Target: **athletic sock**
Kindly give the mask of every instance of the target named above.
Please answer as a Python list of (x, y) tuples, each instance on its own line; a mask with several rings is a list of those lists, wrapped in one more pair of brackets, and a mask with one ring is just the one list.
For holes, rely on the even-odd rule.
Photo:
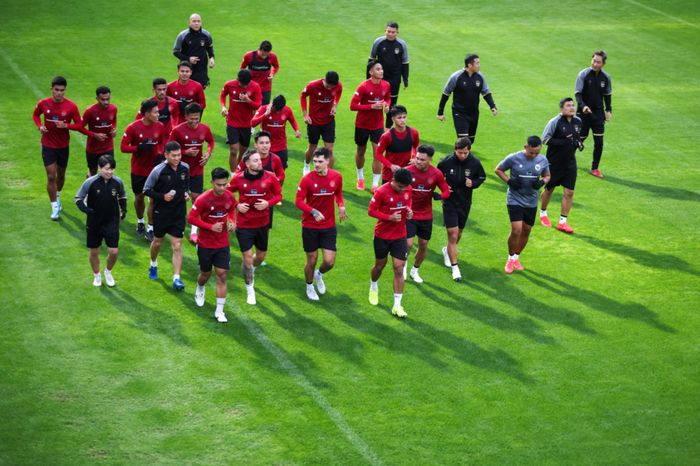
[(138, 224), (144, 224), (144, 219), (142, 218), (138, 218), (140, 219), (137, 219)]
[(540, 210), (540, 217), (544, 217), (547, 216), (547, 212), (546, 209), (544, 210)]
[(249, 293), (254, 291), (254, 286), (251, 282), (251, 284), (247, 284), (245, 285), (246, 289), (247, 292)]
[(306, 162), (304, 162), (304, 170), (310, 170), (310, 164)]
[(323, 272), (320, 271), (320, 269), (316, 269), (315, 274), (317, 276), (321, 277), (323, 276)]
[(357, 168), (357, 179), (360, 180), (364, 180), (364, 173), (363, 168)]
[(150, 266), (153, 267), (157, 267), (158, 265), (157, 259), (155, 260), (151, 260)]
[(306, 283), (307, 292), (308, 291), (315, 291), (313, 284), (314, 283)]
[(373, 291), (378, 291), (378, 281), (374, 281), (370, 280), (370, 290)]
[(509, 254), (508, 256), (508, 260), (511, 261), (511, 260), (515, 260), (516, 255), (514, 254)]
[(517, 253), (512, 255), (513, 260), (518, 260), (519, 258), (519, 254)]
[(57, 202), (60, 202), (60, 191), (58, 191), (57, 190), (56, 195)]
[(197, 234), (198, 232), (198, 227), (194, 225), (191, 225), (191, 234)]
[(378, 187), (381, 181), (381, 174), (374, 174), (373, 172), (372, 179), (372, 186), (374, 187)]
[(94, 273), (94, 277), (96, 278), (100, 277), (100, 273), (98, 272), (96, 273)]
[(180, 275), (178, 274), (174, 274), (173, 277), (173, 281), (180, 279)]
[(200, 285), (197, 283), (196, 287), (196, 291), (199, 292), (201, 292), (205, 290), (205, 285)]
[(394, 293), (394, 307), (400, 307), (403, 294), (401, 293)]
[(55, 202), (51, 202), (51, 206), (54, 210), (58, 208), (58, 203), (56, 200)]
[(559, 220), (559, 224), (563, 224), (567, 223), (567, 216), (565, 216), (561, 215)]
[(417, 272), (419, 270), (419, 266), (416, 266), (415, 263), (412, 267), (411, 271), (413, 272), (413, 271)]
[(453, 272), (454, 271), (458, 271), (459, 269), (458, 264), (452, 264), (451, 268)]
[(224, 307), (226, 300), (226, 298), (218, 298), (217, 296), (216, 301), (216, 312), (222, 312), (224, 311)]

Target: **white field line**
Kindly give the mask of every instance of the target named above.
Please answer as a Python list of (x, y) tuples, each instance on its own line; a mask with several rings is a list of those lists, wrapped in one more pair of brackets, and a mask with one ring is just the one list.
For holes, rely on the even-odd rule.
[(697, 29), (699, 26), (696, 24), (687, 21), (683, 19), (669, 14), (662, 11), (649, 6), (645, 5), (634, 0), (625, 0), (626, 2), (639, 7), (668, 18), (686, 25)]

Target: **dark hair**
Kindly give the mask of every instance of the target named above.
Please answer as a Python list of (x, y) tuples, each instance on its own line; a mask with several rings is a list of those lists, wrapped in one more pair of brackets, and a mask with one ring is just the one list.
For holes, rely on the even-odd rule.
[(542, 142), (539, 136), (535, 135), (533, 135), (527, 138), (527, 146), (532, 147), (538, 147), (542, 145)]
[(116, 168), (116, 163), (115, 159), (111, 156), (107, 154), (106, 154), (99, 156), (97, 163), (98, 167), (102, 168), (103, 167), (109, 164), (113, 169)]
[(606, 63), (607, 59), (607, 55), (605, 51), (601, 49), (602, 50), (595, 50), (597, 51), (593, 52), (592, 57), (597, 55), (601, 57), (604, 64)]
[(242, 160), (244, 164), (248, 164), (247, 163), (251, 156), (257, 154), (257, 151), (252, 149), (248, 149), (243, 155)]
[(264, 137), (269, 137), (267, 138), (271, 140), (271, 136), (269, 132), (262, 130), (260, 131), (259, 131), (254, 135), (254, 139), (257, 144), (259, 138)]
[(238, 82), (243, 85), (248, 85), (252, 79), (252, 75), (248, 69), (242, 69), (238, 71), (237, 78)]
[(413, 182), (413, 177), (410, 171), (404, 168), (401, 168), (394, 172), (393, 176), (393, 180), (403, 185), (409, 185)]
[(152, 83), (154, 88), (159, 85), (167, 85), (167, 80), (161, 77), (158, 77), (154, 79)]
[(105, 86), (98, 86), (96, 90), (96, 96), (98, 96), (101, 94), (106, 94), (111, 93), (111, 91), (109, 87)]
[(387, 22), (386, 27), (390, 27), (394, 28), (398, 30), (399, 28), (399, 26), (397, 22), (389, 21), (391, 22)]
[(141, 105), (140, 110), (141, 115), (143, 116), (154, 108), (158, 107), (158, 103), (154, 100), (150, 99), (145, 99), (147, 100), (142, 101)]
[(181, 145), (178, 142), (174, 141), (170, 141), (165, 144), (164, 149), (164, 153), (169, 153), (181, 149)]
[(225, 169), (220, 167), (215, 167), (211, 172), (211, 177), (212, 181), (219, 179), (228, 179), (230, 175), (229, 176), (229, 172)]
[(67, 86), (67, 79), (62, 76), (57, 76), (52, 79), (51, 83), (51, 87), (58, 86), (56, 85), (63, 86)]
[(272, 46), (271, 42), (267, 40), (263, 40), (260, 45), (259, 48), (261, 50), (265, 52), (269, 52), (272, 50)]
[(192, 102), (185, 107), (185, 115), (188, 115), (198, 113), (202, 114), (202, 108), (198, 103), (194, 102)]
[(337, 72), (333, 71), (328, 71), (325, 76), (325, 80), (328, 85), (334, 86), (338, 84), (339, 82), (339, 76)]
[(407, 114), (407, 111), (405, 107), (401, 105), (395, 105), (397, 106), (392, 106), (389, 112), (388, 113), (390, 118), (403, 114)]
[(316, 149), (313, 154), (313, 157), (321, 156), (327, 160), (329, 159), (331, 154), (329, 149), (325, 147), (321, 147)]
[(470, 138), (468, 137), (461, 137), (456, 140), (455, 145), (455, 149), (463, 149), (465, 148), (470, 149), (472, 144)]
[(468, 54), (465, 58), (465, 67), (472, 63), (477, 59), (480, 57), (476, 54)]
[(187, 61), (182, 61), (178, 63), (177, 67), (178, 71), (181, 67), (188, 67), (191, 71), (192, 69), (192, 65)]
[(378, 64), (380, 64), (380, 62), (376, 60), (369, 60), (367, 66), (367, 70), (369, 71), (375, 66)]
[(283, 94), (282, 96), (281, 94), (275, 97), (272, 101), (272, 108), (277, 111), (279, 111), (283, 109), (286, 105), (286, 99)]
[(425, 154), (429, 157), (432, 158), (435, 152), (435, 150), (433, 146), (428, 144), (420, 144), (416, 150), (416, 153), (420, 152)]
[(566, 98), (562, 98), (559, 103), (560, 109), (561, 107), (562, 109), (566, 102), (573, 102), (574, 100), (573, 98), (569, 97), (564, 97)]

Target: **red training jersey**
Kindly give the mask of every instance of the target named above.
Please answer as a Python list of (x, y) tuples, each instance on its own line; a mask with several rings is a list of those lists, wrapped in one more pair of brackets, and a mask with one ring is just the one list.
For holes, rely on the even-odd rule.
[(281, 111), (277, 112), (273, 110), (266, 117), (265, 113), (272, 104), (268, 104), (260, 107), (251, 121), (251, 126), (254, 127), (261, 123), (262, 130), (269, 132), (271, 136), (271, 152), (287, 150), (286, 124), (288, 121), (294, 130), (298, 131), (299, 127), (290, 106), (285, 106)]
[[(156, 164), (156, 159), (164, 150), (165, 139), (167, 138), (163, 124), (158, 121), (148, 126), (141, 120), (136, 120), (127, 127), (123, 135), (120, 148), (123, 153), (131, 153), (131, 174), (139, 176), (148, 176), (151, 172)], [(139, 150), (138, 146), (143, 143), (149, 143), (149, 148), (143, 150)]]
[[(114, 150), (113, 132), (117, 129), (117, 107), (110, 103), (106, 108), (102, 107), (98, 102), (85, 110), (82, 117), (82, 125), (88, 129), (88, 136), (86, 144), (86, 152), (92, 154), (103, 154)], [(93, 136), (98, 133), (107, 135), (107, 139), (103, 141), (98, 140)]]
[[(179, 101), (167, 96), (164, 100), (158, 100), (155, 96), (150, 99), (158, 102), (159, 122), (163, 123), (165, 130), (165, 134), (169, 135), (173, 128), (179, 124), (180, 120), (184, 121), (184, 114), (181, 118), (179, 107)], [(135, 116), (134, 120), (138, 120), (143, 117), (139, 110)]]
[[(224, 191), (223, 195), (219, 196), (215, 195), (213, 190), (208, 190), (196, 199), (188, 215), (188, 223), (196, 226), (200, 228), (198, 235), (198, 246), (202, 248), (207, 248), (211, 249), (224, 248), (229, 246), (229, 232), (227, 228), (227, 221), (235, 222), (235, 215), (237, 203), (234, 194), (229, 191)], [(222, 221), (224, 224), (221, 232), (215, 232), (211, 229), (213, 225)]]
[(327, 124), (334, 120), (334, 115), (331, 115), (331, 109), (339, 103), (342, 93), (342, 85), (339, 81), (338, 85), (331, 89), (326, 89), (323, 83), (323, 79), (319, 79), (308, 83), (301, 93), (300, 99), (302, 112), (307, 112), (307, 96), (309, 100), (308, 107), (308, 114), (310, 117), (313, 125), (320, 126)]
[[(302, 227), (307, 228), (323, 229), (335, 226), (335, 212), (334, 201), (340, 207), (344, 207), (344, 201), (342, 195), (342, 176), (337, 170), (329, 169), (325, 176), (320, 175), (315, 171), (310, 172), (301, 179), (296, 196), (296, 207), (302, 211)], [(316, 221), (311, 212), (314, 209), (318, 210), (326, 218), (320, 222)]]
[(274, 52), (270, 52), (267, 58), (263, 59), (257, 54), (257, 50), (247, 52), (244, 56), (239, 69), (247, 69), (251, 72), (252, 80), (260, 85), (262, 91), (271, 91), (272, 87), (272, 80), (268, 78), (271, 75), (276, 75), (279, 70), (279, 62), (277, 56)]
[[(250, 205), (250, 209), (244, 213), (238, 211), (237, 216), (237, 228), (263, 228), (269, 226), (270, 222), (270, 212), (269, 208), (282, 200), (281, 186), (275, 175), (267, 171), (263, 171), (261, 176), (251, 179), (246, 176), (248, 172), (240, 172), (235, 174), (226, 190), (239, 193), (238, 200), (239, 204), (245, 203)], [(262, 199), (269, 202), (268, 208), (261, 210), (255, 209), (255, 202)]]
[[(226, 107), (226, 98), (228, 97), (229, 101), (228, 114), (226, 121), (228, 126), (236, 128), (252, 128), (251, 122), (256, 110), (260, 107), (262, 100), (262, 93), (260, 87), (256, 82), (252, 81), (245, 87), (241, 86), (237, 80), (231, 80), (225, 84), (220, 94), (220, 103), (222, 107)], [(251, 102), (247, 102), (240, 99), (240, 94), (246, 94)]]
[(378, 84), (374, 84), (370, 78), (359, 85), (351, 101), (350, 110), (359, 112), (357, 114), (355, 126), (360, 129), (375, 130), (384, 128), (384, 114), (383, 109), (372, 109), (372, 105), (384, 101), (390, 106), (391, 102), (390, 85), (387, 81), (381, 80)]
[[(200, 123), (195, 129), (191, 129), (186, 123), (182, 123), (174, 128), (170, 134), (169, 140), (178, 142), (181, 145), (182, 161), (188, 164), (190, 168), (190, 177), (203, 176), (204, 167), (201, 163), (203, 156), (203, 143), (207, 142), (207, 153), (210, 157), (215, 144), (211, 129), (207, 125)], [(186, 154), (189, 149), (195, 149), (197, 152), (193, 155)]]
[[(48, 148), (59, 149), (68, 147), (70, 138), (69, 130), (75, 130), (87, 135), (89, 133), (83, 127), (79, 110), (76, 104), (69, 100), (64, 98), (61, 102), (56, 102), (51, 98), (45, 98), (38, 102), (33, 112), (33, 119), (38, 129), (42, 126), (41, 115), (45, 115), (43, 125), (47, 128), (48, 132), (42, 134), (41, 140), (41, 144)], [(58, 128), (56, 125), (59, 121), (67, 124), (67, 128)]]
[(414, 128), (406, 127), (406, 131), (400, 132), (395, 128), (389, 129), (385, 132), (381, 136), (374, 155), (382, 164), (382, 180), (387, 181), (391, 180), (393, 176), (391, 169), (391, 165), (397, 165), (403, 168), (407, 166), (414, 155), (416, 150), (420, 143), (418, 131)]
[(413, 198), (412, 203), (413, 219), (418, 220), (432, 220), (433, 216), (432, 209), (432, 195), (436, 187), (440, 187), (441, 195), (443, 200), (449, 198), (450, 194), (449, 186), (440, 170), (431, 165), (424, 171), (419, 170), (414, 164), (407, 167), (413, 176), (413, 181), (411, 185), (413, 189)]
[(167, 84), (167, 88), (166, 95), (173, 98), (180, 103), (180, 106), (183, 111), (185, 106), (193, 102), (197, 102), (202, 108), (204, 110), (206, 106), (206, 99), (203, 87), (200, 83), (192, 79), (188, 80), (187, 84), (181, 84), (178, 79)]
[[(274, 153), (270, 152), (268, 156), (264, 158), (261, 158), (264, 170), (273, 174), (276, 176), (280, 183), (283, 183), (285, 178), (285, 173), (282, 161), (280, 157)], [(235, 173), (240, 173), (244, 172), (246, 167), (244, 162), (241, 159)]]
[[(407, 232), (406, 227), (407, 213), (412, 204), (412, 189), (410, 185), (402, 194), (395, 191), (391, 183), (386, 183), (376, 190), (369, 204), (368, 211), (369, 215), (378, 219), (374, 231), (376, 237), (386, 240), (394, 240), (406, 237)], [(397, 222), (388, 220), (390, 215), (397, 212), (401, 213), (401, 220)]]

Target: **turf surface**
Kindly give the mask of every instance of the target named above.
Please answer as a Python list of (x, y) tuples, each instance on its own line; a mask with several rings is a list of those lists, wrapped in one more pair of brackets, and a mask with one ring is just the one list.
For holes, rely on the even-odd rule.
[[(700, 459), (700, 337), (697, 226), (700, 181), (694, 135), (699, 131), (700, 10), (695, 2), (576, 2), (563, 1), (546, 7), (531, 1), (485, 3), (466, 7), (463, 2), (280, 3), (267, 13), (255, 2), (213, 2), (187, 6), (137, 2), (8, 2), (4, 6), (7, 27), (0, 34), (0, 51), (6, 71), (0, 107), (1, 283), (3, 324), (0, 331), (0, 464), (388, 464), (529, 463), (692, 464)], [(37, 134), (29, 116), (39, 96), (48, 95), (50, 79), (60, 73), (69, 79), (67, 96), (83, 109), (93, 102), (95, 86), (110, 85), (123, 129), (159, 74), (174, 80), (176, 61), (169, 50), (194, 7), (214, 37), (217, 56), (204, 121), (212, 126), (218, 142), (210, 167), (227, 164), (223, 119), (216, 113), (219, 89), (235, 73), (243, 53), (269, 38), (282, 63), (273, 91), (284, 93), (299, 118), (298, 93), (305, 83), (332, 69), (338, 71), (345, 88), (338, 118), (337, 166), (345, 176), (349, 221), (340, 227), (337, 267), (326, 277), (329, 293), (313, 306), (304, 295), (299, 214), (290, 202), (300, 175), (303, 141), (292, 140), (285, 203), (276, 214), (268, 263), (257, 275), (258, 306), (247, 306), (238, 272), (229, 279), (228, 326), (212, 320), (214, 289), (208, 286), (205, 310), (195, 308), (192, 296), (197, 268), (193, 247), (185, 246), (184, 293), (172, 293), (168, 280), (148, 281), (148, 245), (135, 235), (133, 206), (123, 226), (115, 289), (93, 289), (84, 248), (84, 217), (69, 201), (84, 177), (83, 138), (74, 134), (61, 222), (50, 222)], [(408, 282), (404, 299), (408, 320), (392, 319), (390, 276), (382, 276), (378, 309), (366, 302), (373, 222), (365, 215), (370, 193), (354, 191), (351, 94), (363, 78), (367, 52), (388, 18), (398, 21), (411, 55), (411, 86), (399, 96), (422, 137), (447, 155), (454, 138), (450, 121), (439, 123), (434, 116), (443, 84), (469, 51), (477, 51), (501, 113), (495, 119), (483, 111), (475, 150), (490, 176), (476, 194), (471, 217), (460, 248), (463, 283), (453, 283), (440, 260), (444, 234), (437, 226), (419, 286)], [(571, 94), (575, 77), (598, 47), (606, 48), (614, 88), (613, 121), (608, 125), (601, 181), (586, 174), (593, 142), (579, 158), (579, 179), (571, 221), (577, 233), (571, 237), (537, 226), (522, 261), (527, 271), (506, 277), (502, 271), (508, 227), (504, 186), (491, 174), (496, 164), (556, 114), (558, 99)], [(117, 174), (128, 180), (128, 157), (120, 154)], [(549, 209), (555, 219), (561, 194), (557, 192)], [(165, 247), (160, 275), (170, 276)]]

